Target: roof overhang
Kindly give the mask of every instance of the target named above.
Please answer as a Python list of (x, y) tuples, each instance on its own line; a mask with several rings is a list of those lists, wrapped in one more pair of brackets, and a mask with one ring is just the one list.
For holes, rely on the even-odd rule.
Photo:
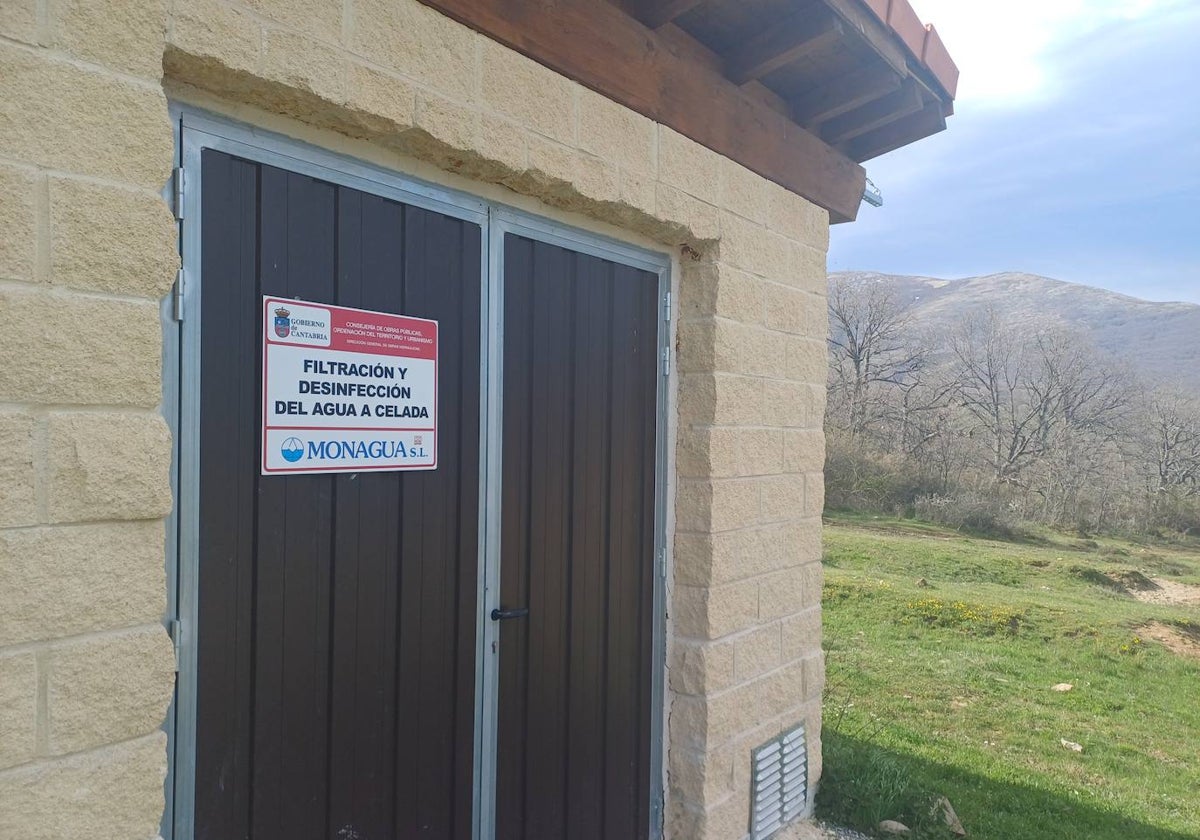
[(959, 74), (936, 30), (922, 23), (906, 0), (465, 0), (421, 1), (552, 69), (684, 135), (827, 209), (834, 223), (854, 220), (862, 197), (866, 175), (860, 163), (945, 129)]

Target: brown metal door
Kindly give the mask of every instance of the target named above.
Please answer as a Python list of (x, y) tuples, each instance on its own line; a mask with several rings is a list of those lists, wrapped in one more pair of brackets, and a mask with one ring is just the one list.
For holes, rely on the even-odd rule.
[(657, 275), (509, 234), (504, 247), (504, 315), (501, 606), (518, 614), (501, 622), (496, 799), (497, 840), (539, 840), (646, 837), (650, 822), (651, 684), (658, 308)]
[[(198, 665), (195, 836), (201, 840), (470, 838), (472, 829), (479, 457), (481, 230), (478, 225), (206, 149), (202, 163), (202, 277)], [(261, 299), (264, 293), (435, 319), (440, 322), (439, 465), (432, 472), (283, 477), (259, 475)]]

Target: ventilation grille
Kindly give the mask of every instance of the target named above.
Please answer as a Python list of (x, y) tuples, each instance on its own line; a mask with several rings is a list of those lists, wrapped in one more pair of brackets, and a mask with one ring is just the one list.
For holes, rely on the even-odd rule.
[(798, 726), (756, 749), (752, 754), (751, 826), (750, 831), (752, 840), (765, 840), (786, 824), (804, 813), (807, 800), (807, 752), (804, 726)]

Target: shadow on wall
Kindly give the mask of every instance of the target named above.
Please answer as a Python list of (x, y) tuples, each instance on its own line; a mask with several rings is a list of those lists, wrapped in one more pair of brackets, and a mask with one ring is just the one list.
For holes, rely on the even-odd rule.
[(912, 840), (942, 840), (956, 837), (929, 808), (939, 795), (948, 797), (972, 840), (1192, 840), (1198, 836), (1151, 826), (1044, 789), (990, 778), (887, 749), (878, 743), (825, 729), (823, 735), (824, 771), (816, 803), (817, 816), (832, 823), (869, 831), (885, 819), (897, 820), (912, 828)]

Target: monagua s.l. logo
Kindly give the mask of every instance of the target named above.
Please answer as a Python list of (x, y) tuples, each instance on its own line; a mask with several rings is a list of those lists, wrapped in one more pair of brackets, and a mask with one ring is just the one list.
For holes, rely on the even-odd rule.
[(304, 455), (304, 443), (298, 438), (293, 436), (284, 440), (281, 446), (281, 453), (284, 459), (290, 463), (298, 462)]

